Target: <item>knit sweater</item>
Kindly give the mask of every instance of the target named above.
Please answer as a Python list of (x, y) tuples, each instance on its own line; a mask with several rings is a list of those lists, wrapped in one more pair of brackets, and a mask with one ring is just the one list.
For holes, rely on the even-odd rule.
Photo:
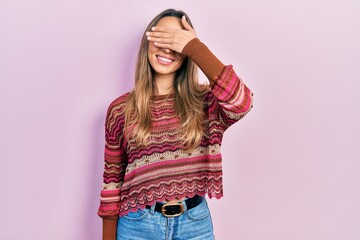
[(124, 94), (112, 101), (108, 108), (105, 124), (105, 149), (104, 154), (105, 164), (98, 216), (106, 218), (115, 218), (125, 215), (130, 211), (141, 209), (160, 201), (165, 201), (198, 195), (219, 198), (223, 197), (222, 164), (221, 146), (224, 132), (233, 124), (245, 116), (252, 107), (252, 92), (234, 72), (232, 65), (224, 66), (197, 38), (187, 44), (182, 53), (192, 59), (203, 71), (210, 81), (210, 90), (204, 96), (204, 119), (203, 123), (204, 131), (200, 145), (190, 153), (184, 150), (179, 131), (181, 123), (179, 118), (176, 114), (173, 106), (175, 94), (165, 95), (153, 95), (150, 101), (152, 120), (152, 128), (146, 147), (137, 146), (132, 138), (128, 142), (124, 135), (124, 109), (129, 92)]

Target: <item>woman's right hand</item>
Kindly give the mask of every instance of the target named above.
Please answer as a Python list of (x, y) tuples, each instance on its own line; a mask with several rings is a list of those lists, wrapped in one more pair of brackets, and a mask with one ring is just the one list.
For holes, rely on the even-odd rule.
[(195, 31), (186, 20), (184, 15), (181, 20), (182, 25), (183, 29), (175, 29), (160, 27), (156, 27), (158, 26), (153, 27), (151, 32), (146, 32), (147, 38), (149, 41), (154, 42), (155, 45), (160, 48), (169, 49), (179, 53), (181, 53), (186, 44), (190, 42), (193, 39), (197, 37)]

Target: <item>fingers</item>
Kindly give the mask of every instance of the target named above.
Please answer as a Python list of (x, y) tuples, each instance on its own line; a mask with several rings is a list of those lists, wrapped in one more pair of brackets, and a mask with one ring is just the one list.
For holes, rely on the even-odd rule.
[(146, 36), (150, 37), (163, 38), (170, 38), (173, 36), (169, 33), (159, 32), (146, 32)]
[(171, 52), (172, 45), (168, 43), (166, 43), (154, 42), (154, 45), (160, 48), (167, 49), (169, 49)]
[(192, 31), (192, 28), (188, 22), (187, 21), (185, 15), (183, 15), (181, 19), (183, 26), (185, 29), (186, 30), (190, 31), (191, 29)]
[(167, 43), (169, 44), (174, 43), (174, 39), (173, 37), (160, 34), (147, 33), (146, 36), (147, 34), (147, 40), (153, 42), (163, 43)]
[(155, 42), (159, 44), (170, 44), (174, 43), (174, 36), (171, 34), (160, 32), (146, 32), (147, 40), (155, 43)]
[(166, 48), (170, 48), (172, 43), (173, 43), (173, 38), (169, 35), (164, 33), (154, 32), (146, 32), (147, 40), (154, 43), (157, 47)]
[(173, 42), (173, 40), (171, 39), (157, 38), (151, 37), (146, 38), (149, 39), (147, 40), (155, 43), (167, 44), (171, 45)]

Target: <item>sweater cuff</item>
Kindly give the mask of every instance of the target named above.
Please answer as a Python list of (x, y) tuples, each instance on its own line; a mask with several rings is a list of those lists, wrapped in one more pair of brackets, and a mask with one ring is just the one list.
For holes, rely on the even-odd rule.
[(222, 72), (225, 66), (207, 47), (204, 43), (201, 42), (198, 38), (194, 38), (186, 44), (182, 51), (182, 54), (188, 57), (195, 62), (196, 65), (200, 68), (210, 81), (211, 85), (218, 79)]

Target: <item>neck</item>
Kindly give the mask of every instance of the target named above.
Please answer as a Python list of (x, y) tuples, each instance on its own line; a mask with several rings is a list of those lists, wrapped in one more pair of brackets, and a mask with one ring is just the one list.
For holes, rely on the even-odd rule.
[(173, 84), (175, 77), (175, 73), (171, 74), (164, 75), (158, 74), (156, 74), (154, 78), (155, 83), (156, 87), (156, 95), (162, 95), (167, 94), (173, 91)]

